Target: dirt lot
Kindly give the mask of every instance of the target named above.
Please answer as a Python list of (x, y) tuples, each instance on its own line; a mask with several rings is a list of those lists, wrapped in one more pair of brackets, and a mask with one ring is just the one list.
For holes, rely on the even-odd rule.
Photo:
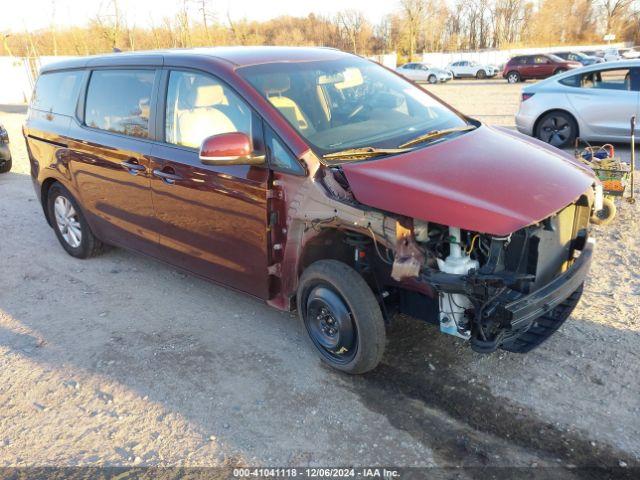
[[(0, 259), (0, 465), (282, 465), (511, 466), (552, 465), (567, 468), (566, 477), (585, 475), (569, 468), (574, 465), (632, 466), (640, 462), (640, 254), (638, 206), (622, 205), (620, 216), (611, 228), (597, 228), (598, 252), (583, 300), (569, 321), (544, 346), (525, 356), (503, 353), (480, 356), (453, 338), (439, 335), (435, 327), (400, 317), (391, 329), (387, 353), (379, 370), (361, 377), (348, 377), (324, 368), (308, 346), (297, 317), (275, 311), (251, 299), (178, 272), (169, 266), (118, 249), (90, 261), (75, 260), (64, 253), (44, 219), (33, 191), (20, 129), (24, 116), (4, 107), (0, 120), (9, 130), (15, 162), (13, 172), (0, 176)], [(460, 82), (432, 87), (436, 93), (461, 110), (490, 123), (512, 126), (520, 88), (500, 81)], [(459, 472), (459, 476), (481, 477), (481, 473)], [(510, 478), (509, 472), (497, 471), (497, 477)]]

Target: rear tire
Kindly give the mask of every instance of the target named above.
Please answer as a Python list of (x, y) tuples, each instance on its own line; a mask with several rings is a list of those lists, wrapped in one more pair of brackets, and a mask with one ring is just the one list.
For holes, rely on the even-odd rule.
[(515, 84), (520, 82), (521, 81), (521, 77), (519, 73), (515, 71), (512, 71), (507, 74), (506, 78), (508, 83), (511, 84)]
[(56, 181), (50, 188), (47, 195), (47, 210), (55, 233), (60, 243), (70, 256), (82, 259), (93, 257), (103, 252), (104, 244), (94, 235), (86, 221), (78, 203), (68, 190)]
[(10, 158), (1, 165), (3, 166), (0, 166), (0, 174), (2, 173), (6, 173), (10, 171), (12, 167), (12, 159)]
[(552, 111), (544, 115), (538, 120), (535, 132), (535, 137), (558, 148), (572, 147), (578, 134), (578, 127), (576, 121), (569, 113), (561, 111)]
[(321, 260), (314, 263), (305, 270), (300, 280), (297, 295), (298, 312), (312, 343), (323, 362), (334, 368), (350, 374), (362, 374), (374, 369), (379, 363), (383, 355), (386, 342), (385, 324), (378, 302), (373, 292), (359, 273), (344, 263), (334, 260)]

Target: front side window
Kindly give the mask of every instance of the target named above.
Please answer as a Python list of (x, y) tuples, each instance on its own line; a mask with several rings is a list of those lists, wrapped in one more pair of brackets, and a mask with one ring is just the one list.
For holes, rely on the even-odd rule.
[(272, 63), (239, 68), (237, 72), (277, 109), (280, 113), (305, 139), (316, 152), (322, 155), (347, 149), (368, 146), (393, 149), (423, 133), (467, 125), (464, 119), (424, 91), (376, 64), (359, 58), (348, 57), (335, 60), (298, 63)]
[(237, 132), (243, 132), (251, 137), (251, 112), (248, 106), (228, 87), (212, 77), (203, 74), (191, 72), (172, 71), (169, 78), (166, 107), (165, 124), (165, 141), (177, 145), (193, 148), (199, 148), (203, 140), (210, 136), (224, 133)]
[(79, 92), (82, 81), (83, 71), (65, 71), (49, 73), (45, 73), (39, 77), (35, 87), (31, 103), (31, 108), (63, 115), (71, 116), (75, 111)]
[(305, 171), (295, 157), (276, 136), (270, 128), (267, 128), (265, 134), (265, 142), (266, 142), (270, 166), (275, 169), (290, 172), (296, 174), (303, 175)]
[(85, 113), (85, 124), (90, 127), (136, 137), (147, 138), (149, 134), (150, 102), (155, 75), (155, 71), (149, 70), (97, 70), (92, 72), (86, 98)]
[(534, 59), (534, 63), (537, 64), (544, 64), (549, 63), (549, 59), (547, 57), (543, 56), (536, 56)]

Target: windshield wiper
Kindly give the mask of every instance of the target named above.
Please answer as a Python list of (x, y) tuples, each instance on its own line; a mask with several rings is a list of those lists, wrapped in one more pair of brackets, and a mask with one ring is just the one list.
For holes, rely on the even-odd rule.
[(472, 130), (478, 127), (471, 125), (465, 125), (465, 126), (446, 129), (440, 130), (434, 130), (421, 135), (400, 145), (398, 148), (400, 149), (410, 147), (429, 140), (447, 135), (451, 133), (462, 132)]
[(387, 148), (365, 147), (353, 148), (331, 153), (326, 154), (321, 157), (324, 159), (364, 159), (384, 155), (404, 153), (410, 150), (409, 148)]

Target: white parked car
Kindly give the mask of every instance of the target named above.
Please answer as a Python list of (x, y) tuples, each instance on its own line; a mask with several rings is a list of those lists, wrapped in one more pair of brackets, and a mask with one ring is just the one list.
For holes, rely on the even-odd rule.
[(605, 49), (603, 57), (606, 62), (618, 61), (622, 59), (622, 57), (619, 52), (618, 49), (614, 48), (609, 48)]
[(433, 84), (446, 82), (452, 79), (451, 73), (443, 69), (437, 68), (425, 63), (416, 62), (412, 62), (401, 66), (396, 69), (398, 73), (399, 73), (405, 77), (416, 82), (427, 82)]
[(572, 146), (577, 136), (589, 141), (608, 142), (624, 142), (630, 140), (630, 118), (635, 115), (640, 117), (640, 60), (628, 60), (624, 61), (597, 64), (559, 74), (535, 84), (528, 85), (523, 88), (520, 107), (516, 117), (516, 126), (520, 132), (536, 137), (559, 148)]
[(481, 79), (494, 77), (498, 73), (499, 69), (495, 66), (491, 65), (481, 64), (474, 61), (461, 60), (449, 64), (447, 68), (452, 74), (454, 78), (476, 78)]

